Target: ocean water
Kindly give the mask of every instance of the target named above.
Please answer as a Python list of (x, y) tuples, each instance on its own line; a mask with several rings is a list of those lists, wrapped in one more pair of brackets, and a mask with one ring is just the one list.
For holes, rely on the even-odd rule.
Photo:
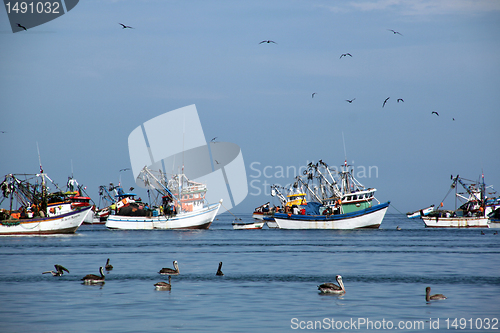
[[(353, 331), (387, 331), (391, 330), (426, 331), (434, 330), (487, 331), (500, 327), (500, 235), (494, 235), (494, 229), (474, 229), (454, 229), (444, 230), (426, 229), (420, 220), (409, 220), (403, 215), (387, 215), (379, 230), (324, 231), (320, 230), (296, 231), (271, 229), (253, 230), (232, 230), (233, 215), (219, 215), (209, 230), (179, 231), (126, 231), (108, 230), (102, 225), (84, 225), (73, 235), (8, 237), (0, 237), (0, 332), (274, 332), (322, 330)], [(173, 267), (172, 260), (179, 262), (180, 276), (172, 276), (172, 291), (156, 291), (153, 284), (166, 279), (157, 272), (163, 267)], [(81, 278), (89, 273), (96, 274), (109, 257), (114, 269), (106, 274), (106, 284), (91, 286), (82, 284)], [(337, 274), (342, 275), (346, 290), (344, 295), (320, 295), (317, 289), (318, 284), (334, 281)], [(426, 286), (432, 286), (432, 293), (444, 293), (448, 299), (427, 303), (424, 299)], [(61, 264), (71, 272), (58, 278), (41, 272), (54, 269), (53, 264)], [(224, 277), (215, 275), (220, 260)], [(251, 214), (238, 216), (245, 221), (251, 221)]]

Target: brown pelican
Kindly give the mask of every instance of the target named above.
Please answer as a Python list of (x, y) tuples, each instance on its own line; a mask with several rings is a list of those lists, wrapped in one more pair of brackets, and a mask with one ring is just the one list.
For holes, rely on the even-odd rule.
[(337, 285), (333, 283), (325, 283), (318, 286), (318, 290), (320, 290), (322, 294), (323, 293), (331, 293), (340, 294), (345, 293), (345, 290), (341, 275), (337, 275), (336, 278), (338, 285)]
[(160, 274), (165, 275), (179, 275), (179, 269), (177, 261), (174, 260), (173, 263), (173, 265), (175, 269), (169, 268), (162, 268), (159, 272)]
[(222, 271), (221, 272), (222, 262), (219, 262), (218, 271), (217, 269), (216, 275), (218, 276), (222, 276), (224, 275)]
[(105, 267), (106, 270), (112, 270), (113, 268), (113, 267), (110, 263), (109, 264), (110, 260), (108, 257)]
[(68, 274), (69, 272), (69, 270), (68, 270), (64, 267), (60, 265), (56, 264), (54, 266), (56, 270), (57, 271), (46, 271), (41, 274), (51, 273), (54, 276), (62, 276), (64, 273), (65, 270)]
[(168, 279), (168, 283), (163, 281), (155, 283), (154, 285), (157, 291), (158, 290), (171, 290), (171, 276), (169, 275)]
[(93, 274), (89, 274), (82, 278), (82, 279), (84, 282), (84, 284), (93, 284), (104, 283), (105, 277), (103, 273), (103, 268), (102, 266), (99, 268), (100, 276), (95, 275)]
[(432, 300), (442, 300), (448, 298), (442, 294), (438, 294), (430, 295), (431, 289), (431, 287), (426, 287), (426, 301), (428, 302)]

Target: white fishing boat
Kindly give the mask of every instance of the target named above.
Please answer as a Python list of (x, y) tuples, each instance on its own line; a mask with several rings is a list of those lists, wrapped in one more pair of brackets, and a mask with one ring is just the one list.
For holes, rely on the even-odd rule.
[(430, 214), (435, 209), (435, 205), (432, 205), (428, 207), (423, 209), (417, 210), (419, 211), (410, 212), (406, 214), (408, 218), (418, 218), (422, 216), (426, 216)]
[[(12, 174), (6, 175), (4, 180), (0, 185), (4, 198), (10, 198), (10, 208), (0, 210), (0, 235), (37, 235), (50, 234), (73, 233), (78, 229), (91, 210), (91, 206), (82, 206), (73, 202), (66, 197), (62, 192), (50, 193), (47, 184), (47, 180), (52, 181), (43, 171), (39, 174)], [(18, 207), (14, 209), (14, 200)]]
[[(464, 179), (457, 175), (455, 178), (451, 177), (453, 181), (450, 190), (447, 195), (455, 188), (455, 199), (465, 202), (457, 209), (453, 210), (435, 210), (426, 216), (420, 216), (424, 222), (426, 227), (437, 228), (490, 228), (488, 214), (500, 206), (498, 203), (487, 204), (488, 200), (485, 193), (484, 174), (482, 177), (482, 182)], [(461, 193), (458, 192), (458, 185), (462, 186), (465, 192)], [(443, 207), (443, 202), (441, 202), (440, 207)]]
[(307, 192), (311, 198), (306, 205), (292, 205), (292, 207), (285, 206), (285, 211), (273, 213), (273, 217), (279, 229), (345, 229), (368, 228), (378, 228), (381, 224), (390, 203), (380, 203), (373, 205), (373, 200), (379, 201), (374, 196), (376, 189), (372, 188), (365, 188), (354, 176), (346, 161), (339, 171), (329, 168), (327, 164), (320, 160), (317, 164), (310, 163), (304, 173), (304, 177), (297, 176), (293, 187), (306, 190), (298, 193)]
[(265, 221), (261, 220), (263, 221), (249, 222), (251, 223), (238, 222), (234, 221), (232, 224), (234, 230), (241, 230), (258, 229), (262, 229), (265, 223)]
[(184, 174), (174, 175), (168, 182), (163, 174), (156, 175), (145, 166), (139, 175), (148, 189), (156, 191), (161, 197), (161, 202), (150, 210), (144, 203), (135, 201), (133, 193), (119, 193), (114, 213), (107, 218), (106, 227), (112, 229), (138, 230), (167, 229), (208, 229), (217, 214), (222, 202), (222, 198), (218, 203), (210, 204), (206, 203), (205, 196), (207, 189), (205, 185), (188, 180)]
[(390, 203), (388, 202), (354, 212), (335, 215), (313, 215), (287, 214), (279, 213), (275, 214), (274, 218), (277, 224), (280, 229), (346, 229), (369, 228), (379, 228), (385, 215)]

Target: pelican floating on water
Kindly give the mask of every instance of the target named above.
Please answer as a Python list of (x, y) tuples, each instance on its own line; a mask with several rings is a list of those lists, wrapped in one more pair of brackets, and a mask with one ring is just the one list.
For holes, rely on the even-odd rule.
[(428, 302), (432, 300), (442, 300), (448, 298), (442, 294), (438, 294), (430, 295), (431, 289), (431, 287), (426, 287), (426, 301)]
[(157, 291), (158, 290), (171, 290), (171, 275), (169, 275), (168, 278), (168, 283), (163, 281), (155, 283), (154, 285)]
[(84, 282), (84, 284), (93, 284), (104, 283), (105, 277), (103, 273), (103, 268), (102, 266), (99, 268), (100, 276), (95, 275), (93, 274), (89, 274), (87, 275), (83, 278), (82, 279)]
[(112, 270), (113, 268), (113, 267), (110, 263), (109, 264), (110, 260), (108, 257), (105, 267), (106, 270)]
[(162, 268), (159, 272), (159, 274), (166, 275), (179, 275), (179, 269), (177, 261), (174, 260), (173, 263), (174, 269), (170, 268)]
[(68, 274), (69, 272), (69, 270), (68, 270), (64, 267), (60, 265), (56, 264), (54, 266), (56, 270), (57, 271), (46, 271), (41, 273), (44, 274), (50, 273), (54, 276), (62, 276), (64, 273), (65, 270)]
[(342, 276), (337, 274), (336, 279), (338, 285), (337, 285), (333, 283), (325, 283), (318, 286), (318, 290), (320, 290), (322, 294), (323, 293), (331, 293), (340, 294), (345, 293), (345, 288), (342, 280)]
[(222, 271), (221, 272), (222, 262), (219, 262), (218, 271), (217, 269), (216, 275), (218, 276), (222, 276), (224, 275)]

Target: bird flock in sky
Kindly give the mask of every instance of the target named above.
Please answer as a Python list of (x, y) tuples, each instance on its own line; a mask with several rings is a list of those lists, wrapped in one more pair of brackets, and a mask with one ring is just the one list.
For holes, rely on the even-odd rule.
[[(353, 55), (350, 53), (342, 53), (339, 59), (341, 59), (344, 57), (351, 57), (352, 59)], [(401, 33), (392, 29), (386, 29), (396, 35), (404, 36)], [(278, 44), (274, 41), (270, 40), (264, 40), (259, 43), (260, 44), (267, 43), (267, 44), (271, 43)], [(390, 97), (388, 97), (383, 101), (382, 106), (383, 109), (388, 101), (389, 101)], [(349, 103), (351, 105), (356, 98), (352, 98), (354, 99), (346, 99), (345, 101)], [(404, 102), (404, 98), (398, 98), (396, 103)], [(439, 113), (435, 111), (432, 111), (431, 114), (435, 114), (435, 115), (439, 116)], [(313, 92), (310, 98), (314, 98), (317, 93)], [(455, 118), (451, 118), (454, 120), (455, 122)]]
[[(263, 40), (258, 44), (277, 44), (275, 41), (271, 40)], [(132, 26), (126, 25), (122, 23), (117, 23), (122, 26), (122, 29), (134, 29)], [(341, 59), (344, 57), (353, 57), (352, 54), (348, 53), (345, 53), (341, 54), (339, 59)], [(386, 29), (396, 35), (404, 36), (401, 33), (392, 29)], [(382, 106), (383, 109), (390, 98), (391, 97), (388, 97), (383, 101)], [(357, 98), (352, 98), (354, 99), (346, 99), (346, 101), (350, 104), (354, 103), (352, 102)], [(404, 102), (403, 98), (399, 98), (398, 97), (397, 102)], [(434, 115), (439, 116), (439, 113), (435, 111), (432, 111), (431, 114), (436, 114)], [(18, 23), (17, 25), (25, 30), (27, 30), (25, 27)], [(317, 92), (313, 92), (315, 93), (312, 93), (312, 98), (314, 98)], [(455, 118), (451, 118), (454, 120), (455, 122)]]

